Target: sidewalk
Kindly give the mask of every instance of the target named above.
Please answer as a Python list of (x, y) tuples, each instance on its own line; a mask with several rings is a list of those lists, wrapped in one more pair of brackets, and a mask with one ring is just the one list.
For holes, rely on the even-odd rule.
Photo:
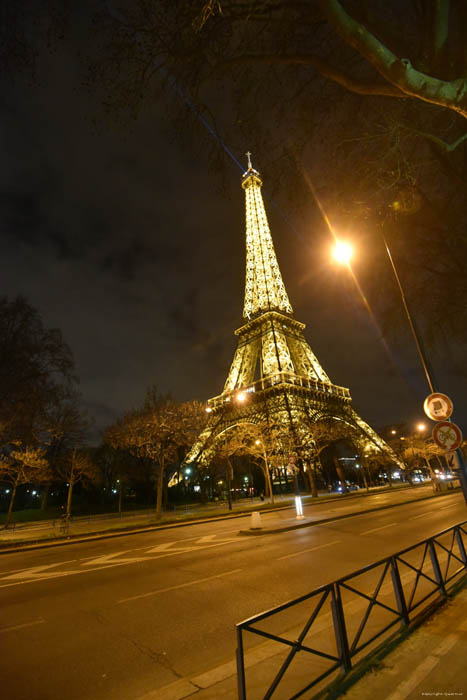
[(464, 588), (383, 659), (375, 670), (370, 671), (346, 691), (342, 696), (346, 700), (418, 700), (423, 697), (458, 697), (467, 696), (467, 588)]

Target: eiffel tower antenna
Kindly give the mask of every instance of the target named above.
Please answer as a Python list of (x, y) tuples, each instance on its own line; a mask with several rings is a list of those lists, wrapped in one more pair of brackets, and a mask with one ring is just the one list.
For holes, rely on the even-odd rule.
[(311, 442), (313, 423), (324, 419), (339, 426), (362, 455), (365, 450), (384, 453), (399, 466), (403, 466), (391, 449), (352, 408), (349, 389), (333, 384), (311, 349), (303, 334), (306, 325), (294, 319), (293, 312), (280, 271), (261, 193), (262, 181), (260, 174), (251, 166), (251, 153), (247, 151), (248, 169), (242, 176), (242, 187), (245, 192), (246, 218), (246, 277), (243, 315), (245, 323), (234, 333), (238, 338), (238, 345), (222, 393), (208, 400), (209, 419), (206, 427), (195, 442), (186, 458), (184, 463), (197, 462), (199, 466), (206, 466), (214, 456), (224, 432), (242, 423), (273, 423), (287, 427), (293, 435), (295, 445), (300, 457), (300, 446)]

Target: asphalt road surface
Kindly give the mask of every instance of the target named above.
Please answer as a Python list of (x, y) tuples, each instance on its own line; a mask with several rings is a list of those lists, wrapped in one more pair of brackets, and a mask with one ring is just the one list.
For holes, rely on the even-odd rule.
[[(250, 516), (25, 552), (3, 554), (0, 558), (0, 679), (3, 696), (9, 700), (138, 700), (148, 694), (153, 698), (187, 697), (169, 690), (201, 674), (214, 683), (218, 669), (235, 660), (235, 623), (300, 595), (436, 533), (467, 518), (465, 502), (460, 492), (414, 503), (404, 503), (410, 497), (428, 495), (432, 487), (322, 504), (312, 511), (325, 518), (349, 513), (349, 517), (302, 529), (253, 537), (239, 535), (239, 530), (248, 528)], [(263, 525), (282, 519), (285, 525), (295, 522), (292, 509), (262, 515)], [(350, 517), (350, 512), (395, 502), (403, 502), (396, 507)], [(217, 700), (215, 687), (202, 696)]]

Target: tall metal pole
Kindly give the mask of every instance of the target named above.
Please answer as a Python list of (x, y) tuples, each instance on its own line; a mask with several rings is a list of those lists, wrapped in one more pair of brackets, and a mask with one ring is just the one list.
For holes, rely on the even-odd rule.
[(435, 393), (434, 382), (429, 370), (427, 361), (421, 341), (418, 336), (407, 304), (405, 294), (387, 242), (387, 241), (383, 233), (382, 236), (383, 240), (397, 284), (401, 296), (402, 302), (415, 344), (420, 358), (431, 393)]
[[(390, 250), (386, 239), (383, 233), (381, 234), (386, 250), (396, 281), (401, 297), (402, 302), (410, 328), (417, 350), (428, 384), (431, 393), (435, 393), (435, 383), (431, 372), (430, 372), (424, 349), (421, 340), (418, 335), (408, 307), (404, 291)], [(466, 504), (467, 504), (467, 472), (461, 448), (457, 448), (456, 453), (459, 465), (459, 477), (461, 486)]]

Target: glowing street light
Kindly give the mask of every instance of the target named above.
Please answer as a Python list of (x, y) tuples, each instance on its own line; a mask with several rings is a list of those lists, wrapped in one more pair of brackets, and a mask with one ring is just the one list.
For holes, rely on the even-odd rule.
[(418, 423), (416, 427), (419, 432), (424, 432), (422, 431), (426, 430), (426, 425), (422, 423)]
[(244, 392), (239, 392), (236, 396), (237, 401), (241, 402), (241, 403), (245, 401), (246, 399), (246, 393)]
[(343, 241), (336, 241), (333, 251), (333, 256), (335, 261), (341, 264), (349, 265), (351, 259), (353, 254), (353, 249), (349, 242)]

